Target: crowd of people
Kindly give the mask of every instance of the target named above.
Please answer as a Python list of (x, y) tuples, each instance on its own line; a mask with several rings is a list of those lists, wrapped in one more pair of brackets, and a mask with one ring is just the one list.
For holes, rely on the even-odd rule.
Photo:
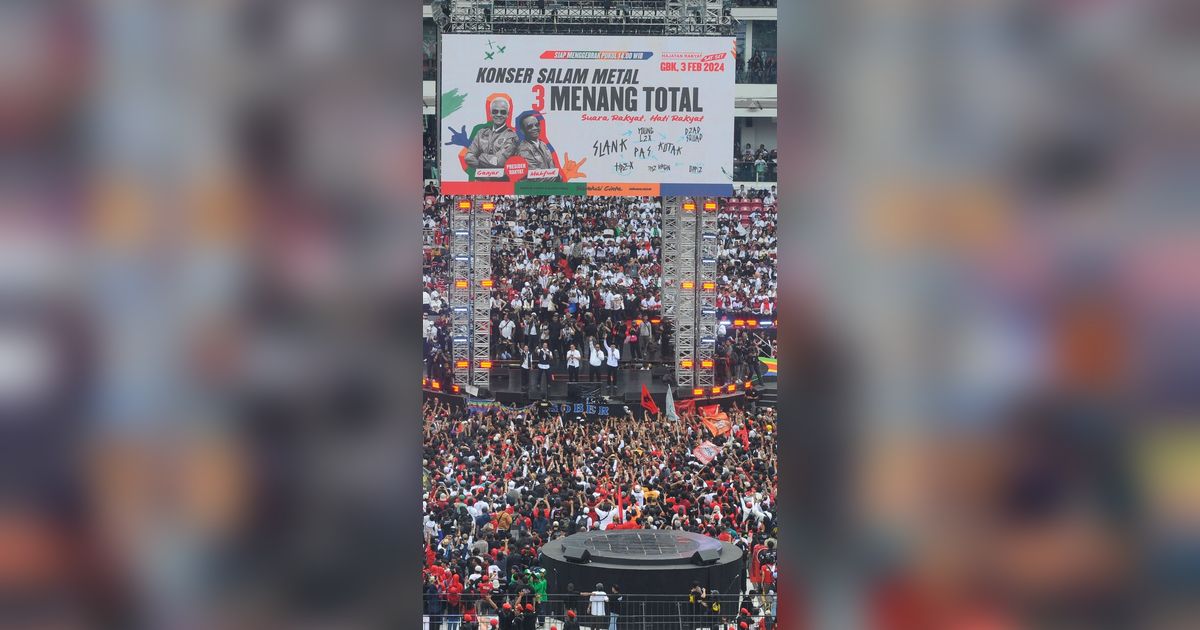
[(765, 206), (773, 206), (777, 204), (778, 198), (777, 186), (773, 184), (769, 189), (765, 188), (747, 188), (744, 184), (740, 184), (734, 191), (732, 199), (741, 201), (752, 200), (762, 200)]
[[(647, 367), (653, 361), (669, 361), (673, 355), (671, 328), (661, 317), (661, 202), (654, 198), (540, 198), (496, 197), (492, 234), (491, 357), (523, 368), (523, 387), (547, 391), (549, 370), (566, 370), (569, 379), (604, 382), (615, 388), (617, 367)], [(777, 208), (774, 190), (747, 190), (743, 185), (734, 197), (763, 199), (763, 209), (746, 214), (723, 207), (718, 217), (718, 315), (723, 318), (748, 316), (774, 317), (777, 303)], [(450, 373), (448, 278), (449, 215), (452, 198), (427, 196), (423, 213), (425, 249), (422, 290), (426, 375), (440, 380)], [(774, 355), (774, 342), (767, 333), (750, 335), (722, 325), (718, 331), (717, 357), (721, 382), (762, 374), (756, 357)]]
[[(537, 374), (553, 367), (566, 366), (573, 381), (582, 375), (591, 380), (605, 380), (615, 387), (615, 370), (625, 361), (647, 361), (669, 355), (670, 336), (661, 324), (661, 202), (652, 198), (552, 198), (548, 200), (506, 199), (497, 203), (492, 260), (495, 283), (492, 296), (493, 357), (502, 360), (520, 360), (522, 367)], [(535, 378), (544, 387), (545, 379)]]
[[(763, 210), (746, 214), (732, 211), (725, 205), (718, 216), (718, 252), (717, 263), (718, 289), (717, 306), (719, 315), (749, 315), (773, 316), (776, 311), (778, 283), (777, 266), (778, 244), (778, 206), (764, 198)], [(773, 203), (774, 195), (768, 191), (767, 195)]]
[(766, 55), (760, 50), (756, 50), (751, 56), (747, 63), (747, 67), (750, 75), (750, 82), (755, 83), (777, 83), (777, 63), (775, 55)]
[(758, 149), (753, 149), (751, 143), (747, 143), (740, 149), (735, 142), (734, 149), (734, 158), (735, 178), (739, 180), (761, 182), (775, 181), (777, 177), (778, 159), (778, 153), (776, 148), (767, 149), (764, 144), (760, 143)]
[[(749, 583), (741, 585), (740, 607), (724, 606), (730, 622), (744, 611), (753, 628), (769, 628), (774, 579), (777, 486), (777, 419), (774, 408), (732, 406), (727, 412), (732, 428), (717, 436), (696, 416), (685, 412), (675, 423), (660, 417), (583, 418), (536, 410), (489, 409), (482, 414), (434, 400), (424, 405), (423, 499), (425, 614), (455, 624), (468, 615), (477, 623), (488, 616), (513, 629), (539, 627), (547, 615), (569, 621), (592, 619), (592, 627), (610, 627), (606, 605), (619, 601), (620, 584), (599, 590), (607, 598), (594, 610), (596, 599), (580, 598), (592, 585), (558, 585), (560, 593), (547, 593), (546, 575), (539, 565), (538, 551), (543, 544), (577, 532), (616, 529), (659, 529), (695, 532), (736, 544), (743, 549)], [(704, 464), (692, 451), (706, 439), (719, 448), (715, 458)], [(700, 601), (721, 601), (714, 595), (700, 594)]]
[[(519, 363), (525, 370), (525, 385), (545, 385), (543, 367), (566, 368), (571, 378), (605, 381), (615, 386), (615, 368), (634, 362), (645, 368), (648, 362), (672, 356), (670, 326), (661, 322), (661, 201), (656, 198), (544, 198), (498, 197), (493, 215), (491, 316), (492, 358)], [(437, 377), (449, 363), (449, 310), (447, 299), (449, 198), (428, 198), (423, 212), (425, 249), (423, 284), (427, 374)]]

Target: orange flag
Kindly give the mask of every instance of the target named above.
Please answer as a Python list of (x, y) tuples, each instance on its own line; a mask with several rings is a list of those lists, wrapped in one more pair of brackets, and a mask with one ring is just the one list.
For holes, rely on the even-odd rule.
[(715, 436), (731, 432), (732, 426), (727, 414), (722, 412), (715, 415), (706, 416), (702, 418), (702, 422), (710, 431)]

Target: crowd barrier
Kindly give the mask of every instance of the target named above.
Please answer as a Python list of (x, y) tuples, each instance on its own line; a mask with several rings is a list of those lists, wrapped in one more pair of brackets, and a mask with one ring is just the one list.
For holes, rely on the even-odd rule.
[[(698, 601), (688, 594), (672, 595), (622, 594), (619, 602), (616, 595), (609, 592), (607, 603), (601, 604), (604, 614), (594, 615), (590, 595), (572, 594), (548, 595), (542, 602), (534, 602), (538, 620), (535, 626), (538, 630), (559, 630), (566, 620), (568, 610), (576, 611), (575, 619), (582, 629), (596, 630), (725, 630), (738, 624), (740, 611), (744, 608), (749, 612), (753, 628), (774, 628), (775, 595), (759, 594), (710, 595)], [(476, 596), (464, 597), (464, 611), (475, 615), (481, 629), (490, 627), (490, 620), (498, 617), (501, 608), (506, 602), (517, 608), (518, 598), (508, 595), (493, 594), (487, 599)], [(462, 614), (445, 613), (444, 603), (432, 601), (427, 594), (423, 630), (455, 630), (461, 622)], [(523, 599), (518, 602), (522, 611), (528, 602)], [(440, 603), (442, 612), (430, 612), (437, 609)]]

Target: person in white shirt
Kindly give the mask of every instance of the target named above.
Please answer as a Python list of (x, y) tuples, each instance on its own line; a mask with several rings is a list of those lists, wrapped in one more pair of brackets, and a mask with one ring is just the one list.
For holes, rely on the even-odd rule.
[(566, 354), (569, 379), (570, 383), (578, 381), (579, 373), (581, 362), (581, 354), (574, 344), (571, 344)]
[[(553, 355), (546, 342), (543, 341), (542, 345), (535, 352), (537, 372), (537, 385), (540, 390), (543, 397), (548, 397), (550, 371)], [(547, 334), (548, 329), (543, 329), (543, 334)]]
[(526, 343), (532, 343), (539, 338), (539, 329), (536, 317), (531, 315), (527, 320), (525, 332), (526, 339)]
[(645, 495), (640, 484), (636, 484), (631, 492), (632, 497), (638, 505), (639, 509), (644, 507)]
[(590, 367), (589, 382), (594, 382), (599, 380), (601, 370), (604, 360), (604, 354), (599, 345), (592, 341), (589, 363)]
[(516, 325), (507, 314), (499, 327), (499, 331), (502, 338), (507, 341), (512, 341), (514, 332)]
[(613, 522), (617, 510), (614, 505), (605, 502), (596, 506), (595, 510), (598, 517), (598, 526), (600, 530), (606, 530)]
[(590, 593), (584, 592), (580, 595), (589, 595), (589, 611), (591, 615), (599, 620), (603, 618), (606, 614), (606, 608), (609, 598), (605, 591), (602, 583), (596, 583), (596, 590)]
[(615, 394), (616, 390), (616, 383), (620, 357), (620, 352), (618, 346), (609, 346), (607, 339), (604, 339), (604, 345), (607, 355), (606, 361), (608, 369), (608, 385), (611, 392)]
[(530, 376), (530, 372), (532, 365), (532, 354), (526, 344), (521, 344), (521, 351), (522, 361), (521, 365), (522, 371), (522, 386), (525, 392), (528, 393), (528, 389)]

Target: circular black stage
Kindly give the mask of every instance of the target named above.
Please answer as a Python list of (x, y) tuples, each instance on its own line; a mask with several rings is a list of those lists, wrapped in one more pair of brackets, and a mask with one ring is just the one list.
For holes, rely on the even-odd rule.
[(708, 589), (716, 589), (726, 594), (739, 592), (745, 578), (742, 551), (736, 546), (699, 534), (670, 530), (620, 530), (578, 533), (546, 544), (540, 550), (541, 565), (546, 568), (547, 586), (550, 593), (567, 593), (569, 583), (577, 590), (591, 590), (598, 581), (608, 586), (616, 583), (624, 593), (637, 594), (686, 595), (695, 580)]

